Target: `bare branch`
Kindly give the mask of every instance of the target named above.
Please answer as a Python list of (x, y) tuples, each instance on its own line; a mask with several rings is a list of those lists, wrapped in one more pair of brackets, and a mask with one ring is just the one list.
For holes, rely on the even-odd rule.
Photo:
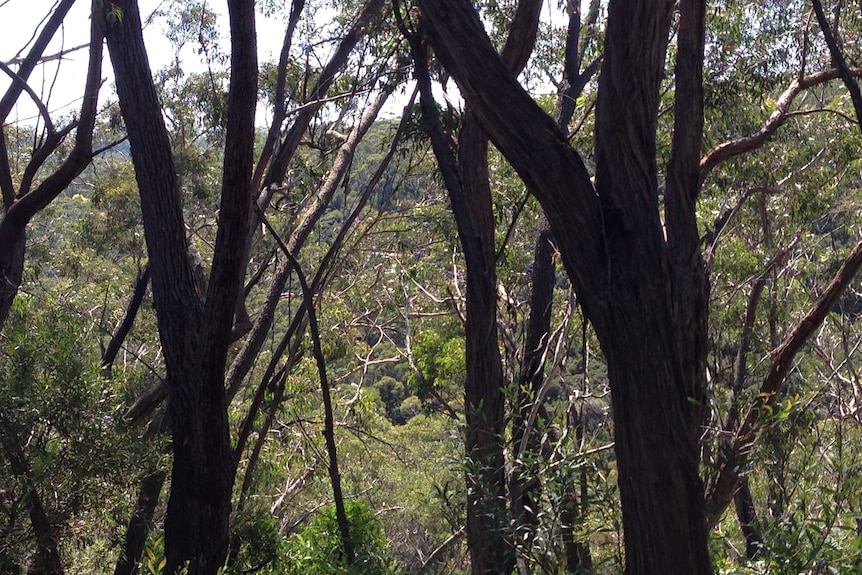
[[(763, 124), (758, 132), (754, 134), (719, 144), (703, 155), (700, 161), (700, 173), (699, 182), (701, 187), (712, 170), (719, 164), (735, 156), (757, 149), (765, 144), (785, 122), (790, 116), (790, 108), (794, 100), (799, 93), (812, 87), (840, 78), (842, 73), (837, 69), (830, 69), (813, 74), (806, 77), (794, 79), (789, 86), (778, 98), (775, 109), (770, 116)], [(862, 68), (852, 68), (847, 71), (854, 78), (862, 77)]]
[[(37, 39), (30, 52), (24, 59), (17, 72), (17, 76), (21, 78), (25, 84), (54, 35), (62, 23), (75, 0), (62, 0), (50, 18)], [(20, 82), (13, 82), (0, 101), (0, 124), (5, 123), (7, 118), (24, 87)]]
[(821, 296), (781, 344), (770, 355), (772, 360), (770, 370), (761, 386), (755, 402), (748, 412), (726, 452), (716, 479), (707, 496), (708, 522), (715, 525), (732, 500), (751, 448), (759, 432), (769, 424), (768, 415), (775, 405), (794, 359), (810, 336), (816, 331), (840, 298), (842, 294), (862, 265), (862, 240), (854, 248)]
[[(840, 73), (840, 76), (850, 94), (851, 98), (857, 117), (859, 123), (862, 124), (862, 92), (854, 78), (854, 74), (848, 66), (845, 58), (835, 38), (824, 13), (820, 0), (812, 0), (813, 5), (824, 39), (828, 46), (832, 57), (832, 63)], [(835, 22), (836, 29), (835, 33), (837, 34), (838, 16), (836, 11)]]
[[(57, 170), (43, 181), (33, 191), (21, 196), (28, 186), (23, 185), (19, 192), (19, 198), (7, 212), (7, 219), (11, 218), (19, 224), (26, 224), (37, 212), (45, 207), (77, 177), (91, 161), (93, 134), (97, 112), (98, 97), (102, 83), (101, 77), (104, 33), (98, 17), (91, 20), (89, 60), (83, 99), (79, 119), (59, 132), (54, 132), (55, 145), (59, 145), (61, 139), (74, 128), (76, 132), (74, 149)], [(45, 152), (53, 151), (49, 146)]]
[[(59, 52), (47, 56), (43, 56), (38, 59), (38, 63), (42, 64), (53, 61), (61, 60), (66, 56), (72, 53), (79, 51), (88, 47), (90, 43), (86, 43), (74, 47), (62, 50)], [(4, 63), (10, 66), (15, 65), (22, 65), (25, 60), (19, 57), (16, 57)]]
[(305, 4), (305, 0), (294, 0), (292, 6), (280, 54), (274, 96), (274, 108), (273, 117), (252, 181), (253, 190), (259, 188), (265, 168), (271, 157), (283, 122), (286, 117), (285, 107), (286, 103), (286, 79), (291, 47), (294, 33)]
[[(336, 74), (346, 62), (349, 55), (372, 21), (381, 12), (386, 0), (368, 0), (354, 24), (344, 37), (330, 60), (322, 70), (314, 87), (309, 97), (309, 101), (319, 100), (324, 97), (334, 81)], [(318, 104), (302, 111), (294, 122), (286, 137), (282, 141), (278, 151), (271, 163), (263, 182), (265, 187), (283, 180), (290, 162), (299, 144), (301, 136), (305, 131), (314, 115), (322, 104)]]
[(339, 527), (342, 544), (348, 565), (352, 565), (355, 561), (355, 549), (350, 534), (350, 529), (345, 509), (337, 457), (337, 448), (334, 436), (334, 420), (330, 389), (326, 369), (325, 359), (323, 354), (316, 314), (314, 308), (314, 294), (311, 290), (299, 263), (271, 225), (263, 212), (259, 212), (261, 221), (273, 235), (282, 251), (290, 260), (302, 288), (304, 304), (308, 316), (313, 346), (313, 353), (318, 370), (324, 406), (324, 436), (328, 454), (328, 468), (335, 502), (337, 523)]
[(429, 573), (433, 571), (442, 556), (448, 549), (459, 541), (465, 535), (465, 528), (461, 527), (434, 550), (424, 562), (417, 573)]
[(4, 63), (0, 62), (0, 71), (2, 71), (12, 79), (13, 85), (16, 84), (29, 95), (45, 122), (49, 134), (52, 135), (57, 132), (46, 106), (35, 92), (24, 79), (12, 70), (9, 66)]

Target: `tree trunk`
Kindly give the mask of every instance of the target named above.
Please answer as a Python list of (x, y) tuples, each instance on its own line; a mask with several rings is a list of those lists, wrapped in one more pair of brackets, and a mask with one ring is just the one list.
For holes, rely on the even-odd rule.
[[(430, 90), (430, 83), (422, 49), (413, 37), (414, 52), (422, 95), (423, 117), (444, 177), (464, 254), (466, 271), (465, 390), (467, 476), (467, 540), (471, 558), (471, 570), (474, 575), (510, 573), (515, 566), (515, 552), (508, 523), (504, 437), (505, 417), (504, 377), (497, 333), (497, 288), (495, 237), (496, 231), (488, 169), (488, 137), (469, 108), (465, 111), (459, 135), (457, 161), (445, 141)], [(516, 73), (524, 67), (534, 46), (541, 2), (531, 0), (519, 3), (502, 56), (508, 67)]]
[(0, 443), (12, 473), (25, 486), (26, 494), (24, 498), (32, 529), (36, 549), (27, 575), (60, 575), (64, 572), (58, 546), (57, 531), (49, 516), (35, 482), (29, 459), (22, 446), (21, 435), (11, 424), (0, 417)]
[[(22, 280), (26, 246), (26, 229), (22, 227), (10, 234), (10, 241), (4, 243), (3, 252), (0, 256), (0, 328), (5, 325), (14, 300)], [(5, 221), (0, 224), (0, 229), (5, 225)], [(0, 230), (0, 238), (4, 235)]]
[(107, 43), (116, 78), (117, 93), (125, 121), (139, 190), (146, 241), (150, 258), (152, 290), (170, 390), (169, 414), (172, 428), (173, 463), (171, 477), (171, 490), (165, 524), (166, 572), (173, 573), (183, 563), (197, 554), (213, 526), (227, 523), (217, 508), (221, 488), (197, 481), (193, 460), (195, 447), (195, 422), (200, 395), (194, 358), (197, 352), (197, 336), (201, 325), (202, 307), (195, 289), (195, 282), (187, 248), (181, 208), (180, 190), (168, 137), (150, 70), (142, 35), (138, 6), (134, 0), (112, 5), (122, 11), (122, 17), (110, 12), (106, 13)]
[(761, 557), (765, 550), (764, 541), (759, 531), (756, 526), (756, 510), (751, 492), (748, 483), (747, 477), (743, 476), (740, 480), (740, 485), (734, 496), (735, 507), (741, 530), (745, 539), (746, 545), (746, 557), (750, 560), (755, 560)]
[[(97, 109), (98, 94), (102, 83), (101, 75), (103, 47), (103, 29), (96, 18), (91, 23), (87, 73), (79, 120), (58, 131), (54, 126), (46, 110), (41, 111), (48, 129), (48, 135), (35, 150), (25, 169), (24, 175), (17, 191), (12, 180), (3, 124), (45, 49), (74, 1), (65, 0), (60, 2), (19, 69), (18, 76), (0, 100), (0, 186), (5, 214), (0, 226), (0, 245), (4, 248), (0, 256), (0, 330), (4, 325), (21, 282), (26, 248), (26, 227), (35, 214), (47, 206), (85, 169), (92, 159), (92, 137)], [(76, 131), (74, 148), (56, 170), (45, 178), (33, 189), (34, 176), (51, 154), (54, 153), (74, 127)]]
[(173, 467), (165, 530), (166, 574), (176, 573), (188, 563), (189, 575), (215, 575), (223, 565), (227, 551), (233, 472), (224, 388), (224, 368), (235, 306), (242, 284), (245, 239), (248, 232), (251, 192), (257, 71), (253, 1), (239, 0), (228, 3), (231, 31), (231, 80), (228, 103), (220, 222), (205, 303), (199, 300), (185, 235), (181, 196), (170, 145), (148, 62), (137, 1), (129, 0), (104, 6), (107, 42), (115, 72), (119, 101), (127, 127), (132, 158), (141, 199), (142, 214), (152, 273), (152, 289), (170, 390), (169, 412), (172, 429)]
[[(589, 498), (586, 467), (582, 466), (577, 471), (577, 483), (573, 480), (564, 484), (563, 505), (561, 516), (566, 563), (566, 569), (568, 573), (578, 574), (593, 569), (593, 563), (589, 543), (576, 540), (574, 536), (575, 524), (587, 514)], [(574, 427), (577, 444), (583, 446), (585, 428), (584, 417), (584, 406), (577, 410), (573, 405), (569, 407), (568, 424), (570, 429)], [(586, 359), (587, 346), (585, 341), (587, 333), (585, 323), (582, 332), (583, 344), (582, 351), (584, 355), (584, 372), (586, 377), (587, 364)]]
[[(659, 85), (664, 70), (672, 4), (664, 1), (613, 0), (609, 6), (605, 51), (596, 116), (596, 185), (594, 189), (579, 154), (572, 150), (550, 117), (543, 113), (509, 74), (491, 46), (473, 7), (464, 0), (419, 0), (437, 55), (458, 83), (462, 93), (492, 139), (542, 203), (573, 284), (598, 337), (607, 360), (615, 425), (615, 441), (625, 536), (627, 575), (673, 574), (706, 575), (710, 573), (702, 482), (698, 476), (698, 442), (693, 433), (693, 404), (698, 398), (697, 358), (701, 352), (704, 309), (695, 309), (701, 293), (677, 301), (675, 286), (686, 289), (698, 281), (686, 278), (667, 248), (659, 212), (655, 140)], [(698, 313), (694, 318), (677, 316), (691, 309)], [(691, 196), (679, 205), (693, 206)]]
[[(543, 429), (537, 429), (538, 419), (531, 421), (530, 412), (539, 408), (543, 398), (538, 396), (544, 380), (544, 361), (550, 335), (551, 311), (555, 278), (553, 259), (554, 250), (546, 218), (542, 216), (539, 233), (536, 240), (531, 272), (530, 313), (526, 331), (521, 372), (519, 378), (516, 399), (517, 403), (512, 409), (512, 447), (514, 454), (510, 482), (510, 497), (513, 517), (519, 532), (517, 538), (529, 553), (539, 520), (538, 510), (540, 485), (533, 469), (525, 463), (523, 454), (530, 453), (532, 458), (538, 456)], [(546, 413), (542, 410), (542, 426), (551, 426)], [(546, 464), (550, 462), (547, 453), (542, 453)], [(551, 432), (554, 444), (558, 438), (556, 432)]]
[(166, 475), (163, 471), (158, 470), (144, 476), (141, 481), (136, 504), (127, 526), (123, 549), (115, 567), (114, 575), (137, 575), (140, 571), (140, 564), (156, 508)]
[[(487, 171), (487, 141), (474, 119), (465, 119), (459, 138), (461, 157), (457, 161), (446, 141), (433, 99), (428, 71), (422, 64), (425, 60), (418, 43), (413, 38), (416, 73), (420, 89), (424, 125), (430, 136), (450, 199), (465, 257), (467, 273), (466, 292), (465, 358), (466, 362), (465, 403), (466, 419), (465, 444), (467, 459), (467, 539), (471, 560), (471, 572), (475, 575), (488, 575), (511, 572), (514, 565), (514, 549), (509, 539), (505, 489), (506, 481), (503, 437), (504, 409), (502, 362), (498, 345), (496, 315), (496, 283), (494, 241), (495, 231)], [(465, 192), (469, 185), (471, 194)]]

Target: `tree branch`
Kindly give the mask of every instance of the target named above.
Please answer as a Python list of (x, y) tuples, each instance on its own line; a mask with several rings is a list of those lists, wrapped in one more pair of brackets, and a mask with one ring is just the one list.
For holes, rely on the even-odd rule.
[[(322, 100), (334, 81), (337, 73), (345, 64), (349, 55), (372, 21), (381, 12), (386, 0), (368, 0), (354, 24), (345, 36), (320, 74), (307, 100), (311, 101)], [(284, 179), (288, 166), (300, 142), (301, 137), (307, 128), (314, 115), (323, 103), (304, 109), (298, 116), (280, 145), (277, 153), (270, 164), (268, 171), (263, 181), (263, 186), (267, 187)], [(265, 210), (266, 205), (259, 206)]]
[(139, 309), (144, 297), (149, 281), (149, 266), (146, 266), (139, 275), (136, 281), (132, 298), (129, 303), (126, 313), (119, 327), (114, 331), (102, 357), (102, 371), (109, 374), (116, 357), (133, 325)]
[[(560, 241), (568, 244), (561, 249), (567, 269), (580, 293), (607, 294), (601, 215), (599, 211), (599, 201), (587, 170), (578, 154), (570, 146), (554, 120), (541, 110), (513, 77), (491, 44), (472, 4), (461, 0), (419, 0), (419, 5), (437, 55), (458, 84), (465, 98), (493, 142), (507, 158), (532, 192), (537, 196), (555, 229), (579, 229), (584, 233), (572, 234)], [(588, 307), (605, 305), (597, 298), (589, 297)], [(572, 193), (559, 193), (561, 181), (566, 182)], [(589, 284), (597, 289), (584, 289)]]
[(25, 57), (16, 74), (24, 82), (13, 82), (0, 101), (0, 125), (4, 124), (7, 118), (31, 74), (54, 35), (62, 23), (75, 0), (62, 0), (48, 21), (31, 49), (30, 53)]
[(60, 194), (84, 170), (91, 160), (93, 155), (92, 149), (93, 135), (98, 108), (98, 98), (102, 83), (103, 40), (105, 32), (100, 19), (94, 15), (91, 19), (90, 46), (87, 74), (79, 119), (54, 135), (59, 139), (75, 128), (75, 144), (71, 153), (56, 171), (39, 184), (36, 189), (21, 196), (30, 185), (22, 183), (18, 199), (7, 212), (7, 218), (13, 218), (25, 225), (36, 213), (44, 208)]
[[(90, 43), (86, 43), (70, 48), (64, 49), (54, 54), (46, 56), (42, 56), (38, 59), (38, 63), (42, 64), (48, 62), (59, 60), (61, 60), (66, 56), (70, 54), (81, 50), (88, 47)], [(24, 63), (24, 59), (16, 57), (4, 63), (10, 66), (13, 65), (20, 65)]]
[(49, 112), (46, 106), (35, 92), (24, 79), (12, 70), (9, 66), (4, 63), (0, 62), (0, 71), (2, 71), (12, 79), (13, 85), (16, 84), (29, 95), (31, 99), (36, 106), (45, 123), (49, 135), (53, 135), (56, 130)]
[[(854, 77), (853, 71), (849, 69), (845, 58), (841, 50), (838, 45), (824, 13), (820, 0), (812, 0), (813, 5), (824, 39), (828, 46), (832, 59), (833, 65), (837, 67), (841, 78), (850, 94), (852, 103), (857, 115), (857, 120), (862, 128), (862, 93)], [(838, 18), (837, 11), (835, 18), (836, 32), (837, 34)]]
[(224, 395), (224, 371), (231, 334), (236, 303), (242, 292), (245, 267), (245, 246), (249, 231), (253, 191), (251, 177), (254, 168), (255, 112), (257, 101), (257, 82), (258, 68), (254, 0), (233, 0), (228, 2), (231, 44), (231, 76), (228, 101), (220, 209), (220, 218), (207, 290), (202, 330), (203, 338), (204, 370), (214, 370), (205, 380), (213, 387), (205, 393)]
[(466, 530), (462, 527), (454, 533), (436, 548), (421, 565), (418, 572), (419, 574), (433, 572), (442, 555), (452, 546), (458, 542), (464, 535)]
[[(840, 78), (842, 73), (837, 69), (829, 69), (801, 78), (794, 79), (788, 87), (778, 98), (775, 109), (769, 117), (755, 134), (724, 142), (714, 147), (701, 157), (700, 165), (699, 187), (702, 187), (712, 170), (721, 163), (735, 156), (757, 149), (765, 144), (784, 123), (790, 115), (790, 108), (797, 95), (804, 90)], [(862, 68), (853, 68), (848, 70), (849, 75), (856, 78), (862, 77)]]
[(806, 341), (819, 327), (838, 301), (842, 294), (862, 265), (862, 240), (851, 252), (822, 295), (779, 346), (770, 353), (771, 361), (770, 371), (762, 383), (756, 400), (736, 432), (719, 470), (718, 476), (707, 497), (708, 523), (714, 526), (732, 500), (752, 446), (759, 432), (770, 424), (768, 416), (775, 404), (794, 359)]
[(280, 132), (282, 124), (287, 115), (286, 110), (286, 85), (287, 67), (290, 60), (290, 50), (292, 43), (293, 35), (305, 5), (305, 0), (293, 0), (291, 10), (286, 28), (279, 59), (274, 97), (274, 105), (273, 118), (267, 134), (267, 138), (262, 149), (252, 181), (253, 189), (258, 189), (262, 180), (266, 166), (270, 159)]
[(326, 371), (326, 366), (319, 334), (319, 328), (313, 302), (314, 294), (309, 285), (298, 261), (269, 223), (265, 215), (260, 211), (261, 221), (273, 235), (285, 255), (291, 260), (292, 266), (297, 275), (303, 294), (304, 306), (308, 315), (310, 331), (312, 336), (313, 352), (318, 370), (324, 406), (324, 436), (327, 448), (329, 463), (328, 467), (336, 510), (336, 517), (340, 532), (342, 545), (348, 566), (352, 566), (355, 561), (355, 547), (350, 535), (350, 527), (345, 508), (337, 456), (337, 448), (334, 436), (334, 418), (329, 383)]

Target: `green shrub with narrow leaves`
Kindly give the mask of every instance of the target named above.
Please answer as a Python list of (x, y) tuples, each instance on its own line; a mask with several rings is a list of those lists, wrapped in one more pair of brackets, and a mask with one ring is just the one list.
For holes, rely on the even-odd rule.
[(345, 510), (350, 526), (350, 534), (355, 547), (356, 561), (352, 566), (348, 566), (342, 549), (340, 533), (333, 504), (316, 515), (302, 532), (292, 537), (288, 544), (288, 562), (286, 575), (382, 575), (396, 572), (388, 555), (387, 546), (388, 542), (383, 531), (383, 524), (370, 507), (360, 502), (345, 502)]

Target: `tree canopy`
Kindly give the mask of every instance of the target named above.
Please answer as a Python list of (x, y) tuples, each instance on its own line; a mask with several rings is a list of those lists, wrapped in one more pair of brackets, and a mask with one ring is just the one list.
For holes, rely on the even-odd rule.
[[(85, 21), (75, 0), (60, 0), (44, 12), (22, 45), (0, 51), (0, 188), (4, 202), (0, 235), (0, 574), (471, 573), (719, 574), (856, 573), (862, 563), (860, 321), (862, 104), (858, 9), (841, 1), (743, 3), (735, 0), (619, 0), (578, 2), (430, 0), (164, 2), (155, 9), (136, 0), (92, 1)], [(0, 2), (0, 30), (13, 25), (19, 4)], [(86, 43), (70, 47), (63, 30), (87, 32)]]

